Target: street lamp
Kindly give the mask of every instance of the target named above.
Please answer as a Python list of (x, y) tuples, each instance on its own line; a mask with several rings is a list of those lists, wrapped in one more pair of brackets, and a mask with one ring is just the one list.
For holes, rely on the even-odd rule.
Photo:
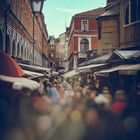
[(42, 14), (42, 10), (43, 6), (45, 0), (30, 0), (31, 4), (32, 11), (33, 15), (33, 36), (32, 34), (33, 38), (33, 66), (34, 64), (34, 46), (35, 42), (34, 37), (34, 17), (36, 13), (38, 14)]

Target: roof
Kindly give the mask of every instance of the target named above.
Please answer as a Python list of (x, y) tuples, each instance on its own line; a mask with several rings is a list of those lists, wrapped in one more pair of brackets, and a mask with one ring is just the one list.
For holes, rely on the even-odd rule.
[(140, 70), (140, 64), (123, 64), (125, 65), (121, 65), (114, 67), (113, 67), (109, 69), (105, 69), (98, 72), (95, 72), (96, 75), (99, 75), (105, 73), (110, 73), (116, 71), (136, 71)]
[(78, 67), (78, 71), (79, 70), (87, 69), (94, 68), (106, 65), (107, 64), (91, 64), (86, 66), (80, 67)]
[(112, 53), (110, 53), (100, 56), (97, 57), (84, 62), (79, 65), (82, 66), (95, 63), (104, 63), (108, 60), (109, 60), (112, 55)]
[(91, 10), (89, 11), (84, 12), (76, 14), (74, 15), (77, 16), (98, 16), (104, 13), (105, 11), (103, 7), (99, 7), (101, 8)]
[(136, 58), (140, 57), (140, 50), (115, 50), (114, 53), (118, 55), (121, 59), (129, 59)]
[(109, 10), (99, 16), (98, 18), (105, 17), (114, 16), (118, 15), (118, 13), (112, 10)]

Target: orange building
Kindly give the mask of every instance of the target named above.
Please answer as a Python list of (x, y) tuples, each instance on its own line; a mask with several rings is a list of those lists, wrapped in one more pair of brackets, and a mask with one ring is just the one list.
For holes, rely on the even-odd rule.
[(97, 28), (97, 23), (96, 19), (97, 17), (105, 12), (104, 9), (105, 8), (100, 8), (92, 10), (77, 14), (73, 16), (71, 22), (68, 32), (68, 39), (69, 57), (69, 69), (75, 69), (79, 63), (80, 63), (87, 59), (87, 51), (92, 50), (93, 50), (96, 52), (98, 47)]

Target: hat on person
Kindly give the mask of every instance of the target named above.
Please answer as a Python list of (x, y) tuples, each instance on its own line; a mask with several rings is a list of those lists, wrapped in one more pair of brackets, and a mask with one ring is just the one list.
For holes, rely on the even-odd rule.
[(102, 89), (104, 90), (108, 90), (110, 89), (106, 86)]
[(126, 100), (126, 96), (124, 91), (122, 90), (117, 90), (115, 94), (115, 98), (114, 96), (115, 100)]

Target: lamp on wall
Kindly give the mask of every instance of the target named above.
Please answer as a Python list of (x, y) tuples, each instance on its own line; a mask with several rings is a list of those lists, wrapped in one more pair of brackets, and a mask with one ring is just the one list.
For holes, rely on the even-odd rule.
[(35, 14), (42, 14), (43, 5), (45, 0), (30, 0), (31, 4), (32, 11), (33, 15), (33, 66), (34, 64), (34, 55), (35, 47), (34, 49), (35, 45), (34, 47), (35, 42), (34, 37), (34, 20)]

